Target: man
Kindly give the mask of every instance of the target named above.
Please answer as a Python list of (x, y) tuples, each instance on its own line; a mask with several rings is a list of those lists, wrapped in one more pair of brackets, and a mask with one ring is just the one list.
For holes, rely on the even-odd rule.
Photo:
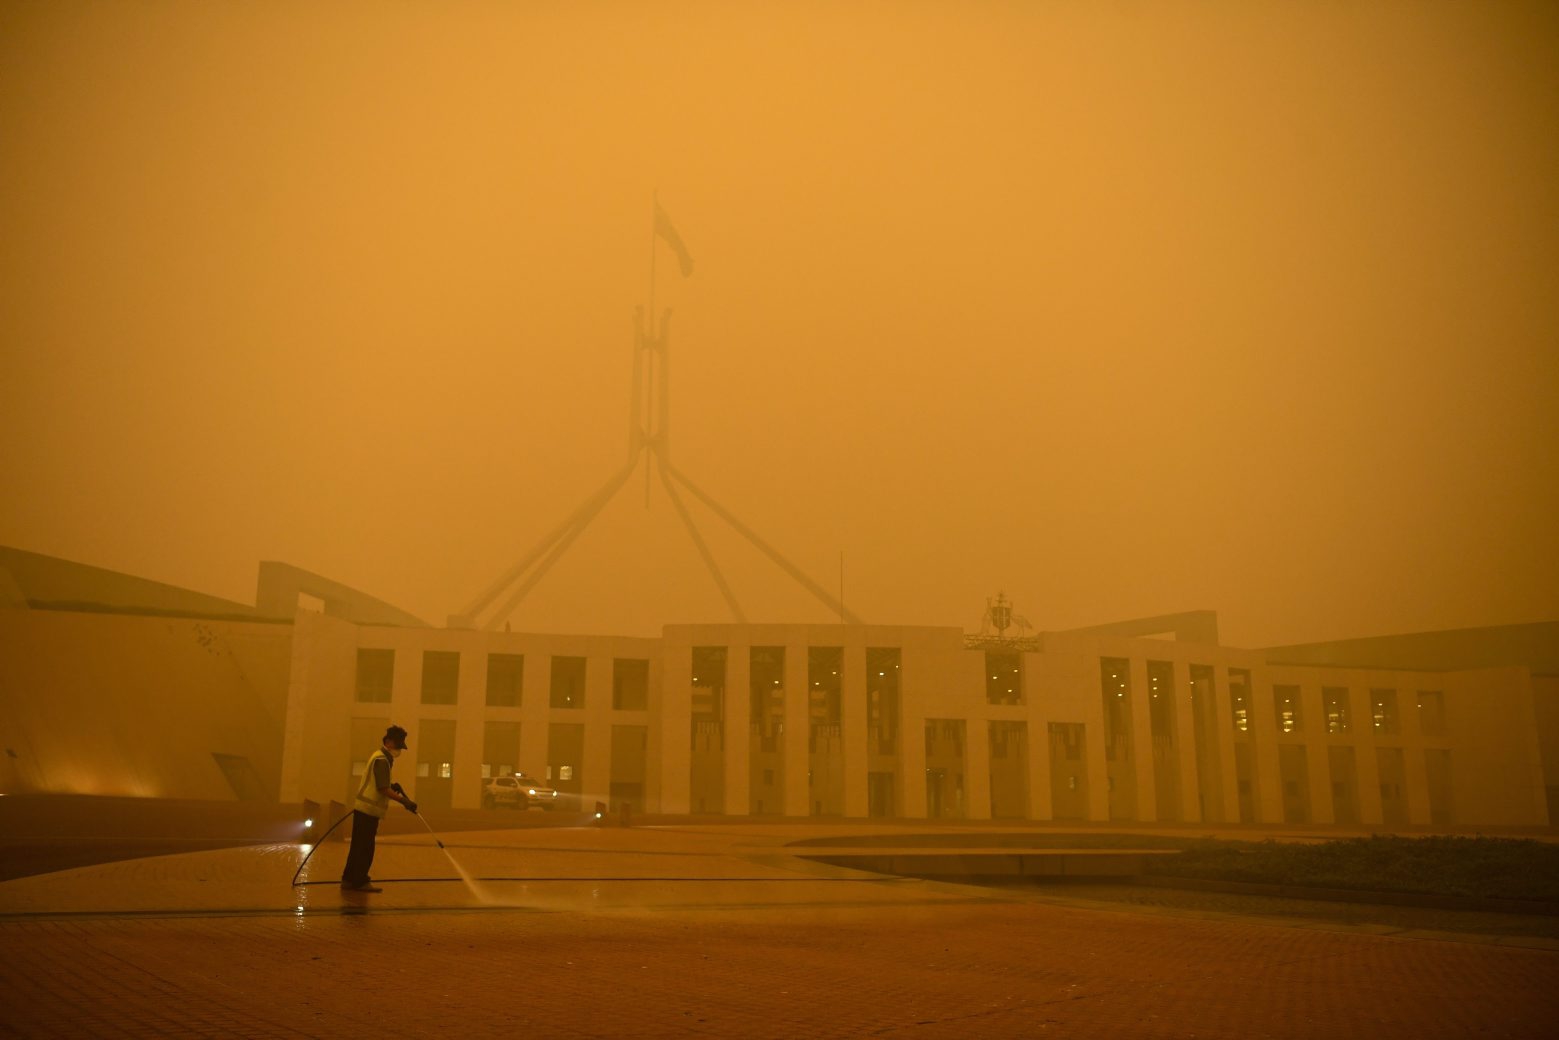
[(417, 813), (417, 804), (404, 795), (399, 784), (391, 781), (392, 762), (405, 750), (407, 730), (392, 724), (383, 736), (381, 746), (370, 758), (354, 803), (350, 849), (340, 883), (343, 889), (367, 893), (377, 893), (383, 890), (371, 883), (369, 871), (375, 852), (376, 836), (380, 820), (386, 815), (390, 801), (398, 801), (412, 813)]

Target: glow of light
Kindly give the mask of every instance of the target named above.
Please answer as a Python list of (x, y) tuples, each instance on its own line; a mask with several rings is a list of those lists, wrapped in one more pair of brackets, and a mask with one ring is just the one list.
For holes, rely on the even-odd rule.
[(308, 818), (304, 820), (303, 825), (305, 828), (309, 828), (313, 826), (314, 822), (312, 818)]

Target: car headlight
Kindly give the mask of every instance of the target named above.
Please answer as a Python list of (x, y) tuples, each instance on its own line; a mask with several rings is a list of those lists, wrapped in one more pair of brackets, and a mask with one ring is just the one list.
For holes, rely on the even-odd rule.
[(529, 795), (531, 796), (535, 796), (536, 792), (534, 788), (529, 790)]

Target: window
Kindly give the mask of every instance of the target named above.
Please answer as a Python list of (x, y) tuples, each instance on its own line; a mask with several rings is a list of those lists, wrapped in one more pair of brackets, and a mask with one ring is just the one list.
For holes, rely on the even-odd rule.
[(515, 707), (521, 705), (524, 655), (488, 654), (487, 667), (486, 705), (490, 707)]
[(727, 648), (722, 646), (708, 647), (693, 647), (691, 651), (691, 713), (695, 726), (702, 723), (719, 722), (723, 720), (727, 666)]
[(1020, 653), (1004, 651), (986, 651), (985, 656), (985, 678), (987, 701), (991, 704), (1010, 704), (1015, 705), (1024, 703), (1021, 663), (1022, 657)]
[(1443, 695), (1441, 691), (1418, 691), (1417, 698), (1421, 733), (1427, 736), (1444, 736), (1446, 731), (1445, 713)]
[(1150, 732), (1155, 741), (1163, 742), (1172, 740), (1175, 732), (1174, 718), (1173, 679), (1173, 665), (1168, 662), (1148, 661), (1147, 666), (1149, 698)]
[(1250, 727), (1251, 693), (1250, 674), (1248, 670), (1238, 669), (1230, 669), (1229, 675), (1230, 689), (1230, 697), (1234, 730), (1238, 733), (1249, 733)]
[(613, 708), (617, 710), (645, 710), (647, 706), (647, 697), (649, 661), (640, 659), (613, 659)]
[(901, 652), (899, 648), (869, 648), (866, 653), (867, 727), (876, 752), (888, 754), (896, 751), (899, 725), (900, 699)]
[(1396, 690), (1371, 689), (1371, 712), (1374, 731), (1378, 734), (1394, 734), (1398, 732), (1399, 726), (1397, 707)]
[(808, 673), (809, 719), (813, 725), (838, 725), (842, 719), (842, 686), (843, 650), (839, 647), (808, 647)]
[(394, 651), (390, 649), (359, 649), (357, 653), (356, 698), (357, 702), (388, 703), (391, 699), (393, 676)]
[(548, 730), (547, 769), (549, 778), (556, 778), (554, 786), (566, 794), (578, 795), (584, 793), (582, 765), (584, 748), (584, 725), (577, 723), (551, 723)]
[(1290, 685), (1275, 685), (1273, 689), (1274, 715), (1279, 733), (1293, 733), (1302, 732), (1302, 722), (1300, 692), (1299, 687)]
[(549, 704), (553, 708), (584, 708), (586, 659), (582, 657), (553, 656), (552, 661)]
[(423, 665), (421, 691), (421, 703), (426, 704), (455, 704), (457, 699), (459, 664), (459, 652), (441, 651), (425, 651), (423, 655)]
[(784, 687), (785, 647), (751, 647), (749, 659), (750, 718), (752, 725), (768, 737), (782, 729), (784, 718)]
[(1327, 687), (1322, 690), (1327, 732), (1331, 734), (1348, 733), (1351, 727), (1349, 704), (1349, 692), (1347, 688)]
[(1107, 761), (1117, 761), (1132, 758), (1132, 720), (1130, 702), (1129, 663), (1128, 659), (1100, 658), (1100, 664), (1102, 713), (1104, 726), (1103, 733)]

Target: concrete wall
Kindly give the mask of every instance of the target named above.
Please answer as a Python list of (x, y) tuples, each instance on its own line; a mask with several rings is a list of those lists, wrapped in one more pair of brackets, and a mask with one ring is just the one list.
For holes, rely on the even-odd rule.
[(1543, 765), (1547, 807), (1551, 824), (1559, 823), (1559, 676), (1534, 676), (1532, 681), (1534, 706), (1540, 753)]
[(1529, 673), (1525, 668), (1496, 668), (1446, 674), (1447, 726), (1454, 739), (1452, 768), (1456, 820), (1495, 825), (1527, 825), (1548, 823), (1548, 809), (1544, 787), (1544, 765), (1539, 743), (1538, 720)]
[[(0, 613), (0, 788), (7, 792), (44, 792), (196, 799), (277, 798), (281, 774), (282, 729), (286, 711), (292, 643), (291, 626), (272, 623), (7, 608)], [(214, 755), (226, 756), (227, 772)]]

